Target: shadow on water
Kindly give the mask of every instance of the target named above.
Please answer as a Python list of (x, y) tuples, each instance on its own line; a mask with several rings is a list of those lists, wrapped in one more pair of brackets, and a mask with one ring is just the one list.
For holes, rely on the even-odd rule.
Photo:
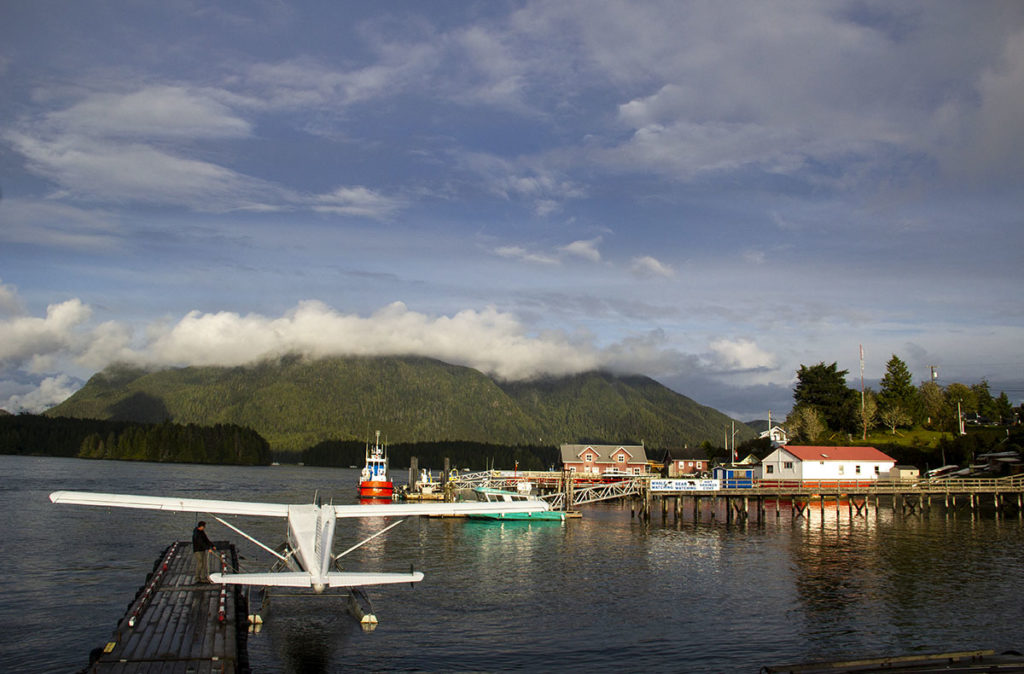
[(363, 636), (360, 629), (347, 612), (345, 598), (339, 594), (274, 596), (264, 614), (265, 623), (261, 627), (260, 631), (249, 635), (249, 652), (255, 671), (277, 671), (321, 673), (343, 670), (346, 645), (351, 638)]

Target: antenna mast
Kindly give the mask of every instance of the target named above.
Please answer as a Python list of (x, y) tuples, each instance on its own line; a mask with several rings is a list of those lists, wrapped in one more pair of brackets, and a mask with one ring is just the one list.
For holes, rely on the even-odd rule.
[(867, 424), (865, 398), (864, 375), (864, 352), (862, 344), (860, 345), (860, 363), (861, 385), (861, 398), (862, 412), (863, 434), (863, 440), (866, 441), (867, 431)]

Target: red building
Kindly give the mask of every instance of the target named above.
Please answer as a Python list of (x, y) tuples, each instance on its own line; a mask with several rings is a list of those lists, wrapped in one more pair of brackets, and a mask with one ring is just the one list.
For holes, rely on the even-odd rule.
[(569, 472), (584, 475), (638, 475), (647, 473), (648, 461), (643, 445), (596, 445), (568, 444), (561, 446), (563, 469)]

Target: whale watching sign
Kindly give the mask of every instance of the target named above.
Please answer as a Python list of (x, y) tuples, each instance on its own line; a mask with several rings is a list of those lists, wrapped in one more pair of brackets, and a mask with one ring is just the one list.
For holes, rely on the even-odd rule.
[(651, 492), (657, 492), (670, 491), (674, 492), (679, 491), (718, 491), (721, 487), (721, 481), (717, 479), (655, 479), (651, 481)]

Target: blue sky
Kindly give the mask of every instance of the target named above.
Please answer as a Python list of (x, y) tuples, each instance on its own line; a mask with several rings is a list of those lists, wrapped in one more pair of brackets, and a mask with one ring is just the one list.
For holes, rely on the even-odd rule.
[(1024, 5), (1018, 2), (228, 2), (40, 2), (4, 4), (0, 37), (0, 408), (38, 410), (61, 401), (104, 365), (120, 360), (159, 366), (239, 364), (280, 354), (422, 354), (514, 379), (603, 368), (651, 376), (681, 393), (744, 420), (786, 414), (799, 365), (836, 361), (859, 381), (859, 344), (864, 346), (866, 378), (878, 379), (892, 353), (906, 361), (918, 381), (937, 365), (940, 383), (989, 381), (1019, 402), (1024, 395), (1021, 251), (1024, 235)]

